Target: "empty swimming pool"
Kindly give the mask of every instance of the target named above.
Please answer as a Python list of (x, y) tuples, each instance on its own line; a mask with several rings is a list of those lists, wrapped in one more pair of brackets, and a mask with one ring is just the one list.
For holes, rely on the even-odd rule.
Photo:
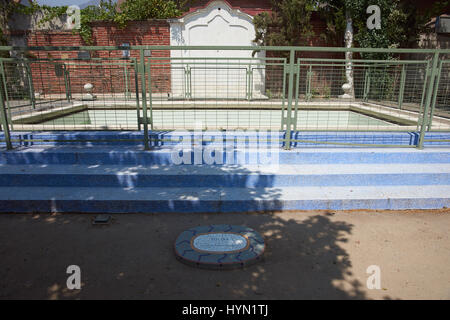
[[(153, 110), (153, 124), (155, 129), (192, 129), (200, 127), (210, 129), (266, 129), (279, 130), (281, 125), (281, 110), (233, 110), (229, 109), (219, 110), (184, 109), (180, 110), (174, 109), (170, 110)], [(399, 125), (375, 117), (348, 110), (299, 110), (297, 117), (297, 129), (319, 129), (336, 128), (341, 129), (350, 128), (355, 129), (362, 128), (395, 128)], [(78, 127), (83, 126), (106, 127), (137, 127), (137, 111), (120, 109), (95, 109), (78, 112), (41, 122), (39, 123), (46, 126)]]

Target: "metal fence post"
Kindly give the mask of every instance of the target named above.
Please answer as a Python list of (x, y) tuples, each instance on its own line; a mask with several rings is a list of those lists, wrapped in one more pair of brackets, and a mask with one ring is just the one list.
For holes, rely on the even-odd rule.
[[(150, 149), (149, 144), (148, 127), (147, 106), (146, 80), (145, 71), (145, 62), (144, 49), (140, 48), (140, 54), (139, 69), (141, 76), (141, 83), (142, 103), (143, 115), (142, 119), (144, 131), (144, 146), (145, 150), (149, 150)], [(141, 117), (137, 120), (140, 121)]]
[(285, 122), (285, 107), (286, 89), (286, 77), (288, 73), (287, 72), (287, 66), (286, 61), (284, 58), (283, 65), (283, 75), (282, 94), (282, 104), (281, 123), (281, 130), (284, 130)]
[(149, 105), (150, 117), (148, 120), (149, 124), (150, 122), (151, 130), (153, 130), (153, 106), (152, 87), (151, 66), (151, 58), (149, 58), (148, 65), (148, 82), (149, 100)]
[(67, 77), (68, 91), (69, 97), (72, 101), (72, 93), (71, 82), (70, 73), (70, 69), (67, 69)]
[(188, 98), (188, 76), (187, 65), (186, 65), (181, 66), (183, 67), (184, 74), (182, 88), (184, 92), (184, 98)]
[(310, 101), (312, 97), (311, 91), (312, 75), (312, 65), (310, 65), (308, 70), (307, 72), (306, 95), (306, 101)]
[(363, 99), (366, 103), (368, 101), (368, 97), (370, 90), (370, 68), (368, 69), (366, 69), (365, 76), (364, 86)]
[(11, 111), (9, 100), (8, 89), (7, 85), (6, 78), (3, 61), (0, 61), (0, 71), (2, 79), (4, 90), (6, 105), (8, 113), (7, 112), (9, 123), (10, 121), (11, 129), (13, 129), (13, 127)]
[(252, 98), (252, 94), (253, 78), (253, 73), (252, 64), (250, 64), (248, 65), (247, 76), (248, 80), (247, 85), (247, 90), (246, 96), (247, 94), (247, 99), (249, 102)]
[(5, 141), (7, 149), (10, 150), (12, 149), (11, 139), (10, 134), (8, 122), (8, 118), (6, 113), (3, 95), (3, 89), (0, 85), (0, 119), (2, 127), (4, 134)]
[(426, 128), (428, 124), (428, 113), (429, 115), (433, 95), (436, 77), (438, 70), (439, 51), (435, 51), (432, 62), (432, 68), (428, 87), (426, 93), (425, 106), (424, 104), (423, 114), (420, 125), (421, 125), (419, 139), (417, 147), (419, 149), (423, 149), (424, 140)]
[(134, 59), (133, 62), (134, 69), (135, 89), (136, 106), (137, 110), (137, 127), (140, 132), (141, 129), (140, 112), (139, 93), (139, 75), (138, 77), (139, 72), (138, 69), (139, 67), (136, 59)]
[(291, 147), (291, 143), (292, 121), (292, 109), (293, 95), (294, 75), (295, 69), (294, 71), (295, 65), (295, 49), (291, 49), (290, 52), (290, 57), (288, 69), (289, 74), (288, 87), (288, 101), (287, 110), (286, 129), (285, 144), (284, 148), (288, 151)]
[[(185, 67), (184, 66), (185, 80), (185, 98), (192, 98), (192, 94), (191, 77), (191, 68), (188, 63), (187, 63)], [(170, 64), (171, 66), (173, 65), (171, 64)]]
[(25, 68), (26, 68), (27, 78), (29, 85), (30, 98), (33, 109), (37, 108), (36, 107), (35, 95), (34, 91), (34, 87), (32, 77), (32, 73), (30, 65), (28, 61), (26, 61)]
[[(246, 100), (249, 101), (250, 99), (249, 87), (250, 85), (249, 86), (250, 79), (249, 81), (250, 77), (250, 70), (249, 72), (250, 68), (250, 65), (248, 65), (246, 69), (246, 87), (245, 92)], [(228, 79), (227, 80), (228, 82)]]
[(69, 103), (71, 99), (71, 97), (70, 88), (68, 80), (68, 73), (67, 68), (65, 64), (63, 64), (63, 70), (64, 78), (65, 88), (66, 98)]
[(125, 100), (127, 100), (131, 97), (130, 96), (128, 85), (128, 67), (127, 62), (124, 62), (124, 73), (125, 91)]
[(298, 59), (297, 64), (295, 67), (296, 72), (295, 75), (296, 79), (295, 82), (295, 104), (293, 122), (293, 130), (295, 131), (297, 130), (298, 114), (299, 99), (299, 95), (300, 75), (300, 59)]
[[(424, 84), (423, 84), (421, 100), (419, 114), (419, 118), (420, 118), (420, 113), (424, 111), (424, 106), (427, 89), (427, 83), (430, 73), (430, 61), (428, 60), (427, 62), (425, 75), (424, 80)], [(419, 132), (420, 123), (420, 119), (419, 120), (418, 118), (417, 129)]]
[(253, 83), (254, 85), (253, 80), (254, 71), (253, 66), (250, 71), (250, 100), (253, 99)]
[(433, 91), (433, 95), (431, 107), (430, 117), (429, 122), (427, 125), (427, 130), (428, 132), (431, 128), (435, 110), (437, 99), (438, 92), (441, 78), (442, 73), (443, 61), (441, 60), (439, 64), (437, 77), (436, 80), (435, 86)]
[(401, 79), (399, 93), (398, 102), (399, 108), (401, 111), (403, 102), (404, 96), (405, 85), (406, 79), (406, 74), (405, 65), (403, 65), (402, 68)]

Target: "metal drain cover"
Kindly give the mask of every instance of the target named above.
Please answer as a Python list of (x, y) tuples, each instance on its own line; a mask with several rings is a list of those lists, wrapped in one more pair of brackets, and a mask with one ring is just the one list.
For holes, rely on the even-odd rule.
[(102, 214), (95, 216), (95, 217), (92, 222), (92, 224), (96, 225), (99, 224), (109, 224), (111, 219), (111, 216), (107, 214)]
[(187, 264), (203, 268), (216, 269), (229, 269), (243, 267), (253, 264), (261, 259), (265, 249), (265, 245), (264, 240), (260, 234), (254, 230), (245, 226), (229, 225), (211, 225), (207, 226), (201, 226), (189, 229), (181, 233), (176, 240), (175, 245), (175, 253), (178, 259)]

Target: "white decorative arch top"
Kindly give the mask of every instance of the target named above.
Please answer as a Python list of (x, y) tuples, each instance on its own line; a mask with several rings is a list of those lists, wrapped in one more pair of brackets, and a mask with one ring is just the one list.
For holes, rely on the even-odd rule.
[[(171, 89), (174, 97), (204, 98), (245, 98), (250, 90), (247, 84), (250, 80), (247, 72), (248, 58), (252, 58), (252, 50), (231, 51), (227, 50), (171, 50), (171, 59), (179, 64), (173, 63), (171, 69)], [(253, 23), (253, 17), (237, 9), (233, 9), (226, 1), (211, 1), (207, 6), (187, 14), (179, 19), (170, 20), (170, 46), (254, 46), (255, 31)], [(255, 95), (264, 90), (265, 71), (260, 68), (253, 72), (251, 86)], [(219, 67), (211, 59), (202, 61), (202, 58), (246, 58), (239, 62), (244, 66), (228, 65)], [(257, 57), (263, 57), (265, 52), (259, 52)]]
[[(255, 37), (255, 32), (253, 22), (253, 17), (237, 9), (231, 8), (226, 1), (212, 1), (205, 7), (190, 13), (179, 19), (170, 20), (171, 45), (176, 46), (185, 45), (208, 46), (250, 46), (254, 45), (252, 41)], [(195, 52), (179, 51), (177, 52), (172, 52), (172, 56), (194, 57), (199, 56), (200, 52)], [(250, 57), (252, 52), (233, 52), (231, 56), (241, 56)], [(214, 52), (208, 51), (203, 52), (201, 56), (216, 57), (220, 52)]]

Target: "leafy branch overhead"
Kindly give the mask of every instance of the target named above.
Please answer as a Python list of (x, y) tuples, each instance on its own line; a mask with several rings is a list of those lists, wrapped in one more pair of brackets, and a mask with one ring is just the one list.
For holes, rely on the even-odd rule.
[[(326, 31), (320, 36), (327, 40), (329, 44), (341, 46), (343, 42), (346, 25), (346, 13), (349, 13), (352, 19), (355, 43), (361, 47), (409, 47), (417, 42), (420, 35), (427, 31), (426, 24), (433, 17), (442, 12), (444, 8), (448, 8), (450, 1), (434, 1), (432, 6), (426, 12), (419, 12), (414, 0), (286, 0), (278, 1), (272, 0), (273, 9), (271, 13), (264, 12), (254, 17), (256, 35), (254, 42), (259, 45), (307, 45), (314, 34), (311, 19), (313, 13), (317, 12), (326, 23)], [(104, 21), (116, 23), (121, 28), (125, 27), (128, 22), (135, 20), (162, 19), (173, 18), (181, 15), (193, 0), (127, 0), (118, 7), (115, 1), (109, 0), (101, 0), (100, 6), (91, 6), (81, 9), (80, 29), (74, 31), (79, 33), (86, 43), (92, 44), (92, 30), (91, 23), (95, 21)], [(41, 11), (40, 23), (49, 22), (66, 14), (67, 6), (54, 6), (39, 5), (36, 1), (30, 0), (28, 7), (11, 0), (0, 0), (0, 40), (4, 45), (6, 41), (4, 36), (7, 26), (7, 22), (14, 12), (32, 16)], [(366, 20), (368, 16), (365, 9), (370, 5), (378, 5), (381, 10), (381, 29), (368, 30), (366, 26)]]
[(264, 12), (255, 16), (253, 21), (255, 28), (256, 35), (254, 42), (259, 45), (271, 46), (290, 45), (294, 46), (299, 45), (305, 45), (310, 38), (314, 35), (310, 21), (315, 1), (309, 0), (284, 0), (282, 1), (272, 1), (273, 9), (271, 13)]
[[(261, 45), (304, 45), (314, 35), (311, 24), (311, 17), (314, 11), (326, 22), (326, 32), (320, 35), (324, 39), (330, 44), (336, 46), (342, 46), (347, 23), (346, 14), (351, 15), (353, 26), (355, 43), (361, 47), (382, 47), (386, 48), (399, 47), (409, 47), (417, 43), (421, 34), (428, 32), (426, 24), (434, 17), (443, 12), (449, 6), (450, 1), (434, 1), (432, 6), (423, 12), (419, 11), (414, 0), (283, 0), (281, 1), (273, 1), (273, 13), (262, 13), (254, 17), (256, 36), (254, 42)], [(381, 29), (367, 30), (366, 22), (369, 15), (365, 12), (370, 5), (378, 5), (381, 10)]]
[[(415, 45), (419, 39), (420, 35), (427, 32), (426, 24), (435, 16), (441, 13), (445, 7), (449, 5), (449, 1), (435, 1), (433, 5), (429, 9), (422, 12), (416, 7), (416, 1), (410, 0), (331, 0), (329, 1), (323, 1), (322, 12), (326, 19), (329, 26), (333, 26), (335, 30), (328, 28), (327, 32), (331, 35), (338, 35), (338, 40), (345, 29), (345, 21), (341, 18), (345, 16), (345, 11), (349, 12), (352, 18), (355, 31), (355, 39), (360, 47), (382, 47), (386, 48), (399, 47), (409, 47)], [(369, 15), (366, 12), (367, 7), (371, 5), (376, 5), (380, 7), (381, 11), (381, 29), (377, 29), (369, 30), (366, 26), (366, 22)]]
[(164, 19), (177, 17), (182, 14), (187, 1), (158, 0), (128, 0), (122, 3), (119, 8), (118, 8), (116, 3), (110, 0), (102, 0), (99, 6), (89, 6), (81, 10), (81, 20), (79, 32), (83, 39), (89, 44), (92, 42), (92, 33), (91, 22), (98, 21), (104, 21), (116, 23), (120, 28), (124, 28), (129, 21), (135, 21), (153, 19)]
[[(101, 0), (99, 6), (90, 5), (85, 8), (81, 9), (80, 28), (76, 30), (87, 44), (92, 44), (92, 30), (91, 23), (95, 21), (103, 21), (116, 23), (120, 28), (124, 28), (129, 21), (135, 21), (153, 19), (162, 19), (173, 18), (181, 15), (189, 2), (189, 0), (180, 1), (168, 0), (128, 0), (124, 2), (118, 7), (116, 2), (111, 0)], [(39, 22), (41, 24), (51, 21), (54, 19), (65, 15), (68, 7), (66, 6), (56, 6), (52, 7), (44, 5), (39, 5), (36, 1), (31, 1), (29, 6), (15, 3), (12, 1), (0, 0), (1, 9), (7, 10), (9, 15), (15, 12), (27, 15), (32, 15), (40, 11), (43, 15)]]

